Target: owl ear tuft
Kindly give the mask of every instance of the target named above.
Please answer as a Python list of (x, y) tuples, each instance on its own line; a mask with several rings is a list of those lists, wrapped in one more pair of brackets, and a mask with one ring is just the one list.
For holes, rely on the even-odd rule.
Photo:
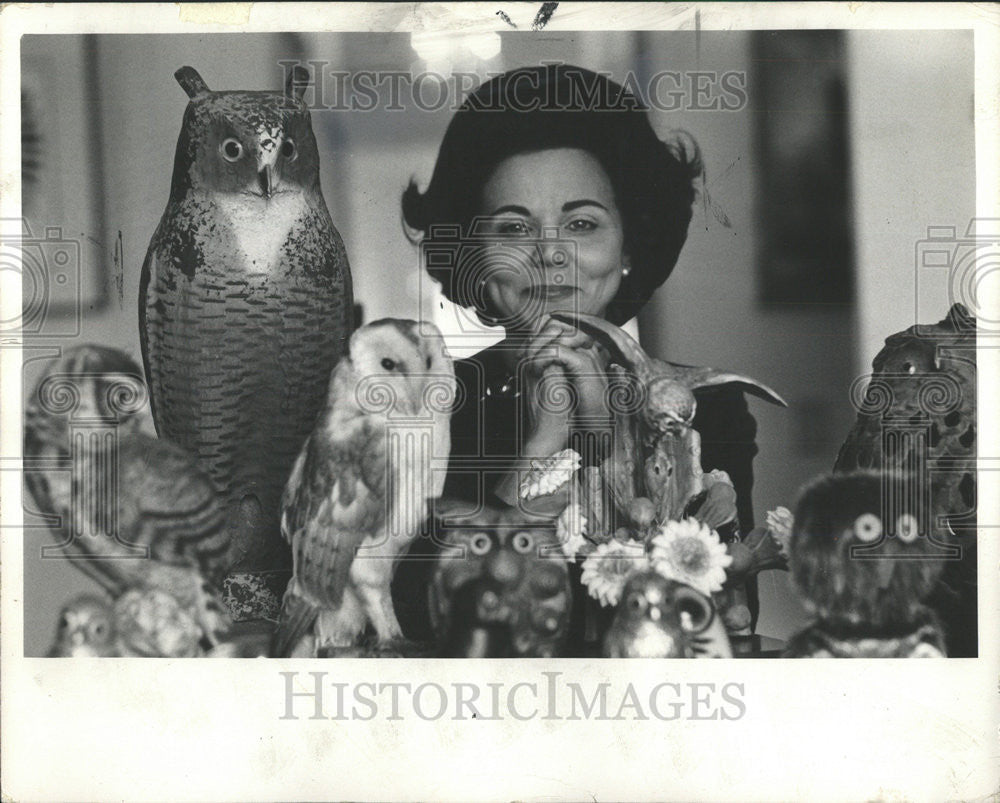
[(309, 73), (305, 68), (300, 65), (296, 65), (289, 74), (286, 82), (285, 91), (285, 95), (289, 97), (294, 97), (300, 101), (302, 100), (306, 89), (309, 85), (311, 81)]
[(209, 88), (197, 71), (193, 68), (189, 66), (184, 66), (177, 70), (174, 75), (175, 78), (188, 96), (192, 99), (210, 92)]

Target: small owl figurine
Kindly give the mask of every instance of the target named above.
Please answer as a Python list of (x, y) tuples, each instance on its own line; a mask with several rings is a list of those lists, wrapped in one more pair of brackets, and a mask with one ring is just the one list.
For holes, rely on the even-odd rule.
[(323, 405), (330, 373), (345, 351), (353, 320), (352, 283), (344, 247), (330, 217), (320, 187), (319, 156), (308, 109), (302, 99), (309, 77), (303, 68), (293, 70), (284, 92), (210, 90), (195, 70), (184, 66), (174, 75), (190, 98), (178, 140), (169, 200), (142, 267), (139, 307), (142, 350), (157, 433), (191, 451), (223, 494), (234, 543), (236, 573), (288, 569), (291, 559), (279, 533), (280, 496), (289, 472)]
[(640, 570), (629, 576), (613, 621), (604, 639), (604, 656), (614, 658), (731, 658), (732, 653), (725, 627), (710, 598), (691, 587), (666, 578), (654, 570)]
[(798, 503), (789, 547), (792, 578), (807, 610), (815, 616), (814, 624), (791, 639), (786, 649), (786, 657), (940, 657), (946, 653), (936, 616), (921, 602), (929, 593), (942, 568), (942, 559), (927, 536), (926, 522), (912, 503), (913, 494), (882, 492), (888, 480), (896, 490), (906, 485), (906, 476), (867, 471), (825, 476), (806, 487)]
[[(443, 526), (442, 539), (444, 545), (429, 589), (431, 621), (443, 651), (453, 650), (464, 642), (474, 652), (464, 653), (481, 657), (502, 657), (506, 654), (521, 657), (550, 657), (560, 654), (568, 628), (571, 600), (569, 573), (554, 526), (545, 521), (529, 521), (515, 508), (486, 508), (472, 515), (451, 515), (447, 505), (439, 512)], [(493, 644), (491, 649), (476, 648), (475, 644)], [(497, 632), (497, 625), (506, 629), (506, 634)]]
[(339, 363), (330, 381), (327, 405), (295, 463), (282, 500), (282, 532), (293, 548), (294, 574), (284, 596), (273, 644), (274, 656), (323, 654), (353, 648), (369, 623), (383, 646), (402, 637), (389, 589), (397, 561), (418, 534), (428, 514), (428, 500), (440, 496), (446, 472), (434, 469), (435, 459), (445, 463), (450, 450), (450, 414), (456, 389), (452, 362), (439, 332), (430, 324), (384, 318), (358, 329), (351, 337), (349, 355)]
[(93, 595), (81, 595), (64, 606), (60, 614), (55, 641), (49, 652), (49, 657), (112, 657), (120, 655), (117, 642), (113, 612), (110, 602)]

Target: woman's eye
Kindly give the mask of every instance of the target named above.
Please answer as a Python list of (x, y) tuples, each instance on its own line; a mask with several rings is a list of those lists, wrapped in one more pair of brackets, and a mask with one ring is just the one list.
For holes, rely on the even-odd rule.
[(220, 149), (223, 156), (227, 161), (232, 162), (238, 161), (243, 154), (243, 146), (239, 141), (233, 138), (227, 138), (221, 145)]
[(570, 231), (576, 233), (592, 231), (597, 228), (596, 222), (588, 219), (576, 219), (569, 222), (566, 227)]
[(500, 221), (497, 226), (497, 230), (499, 234), (510, 236), (525, 236), (530, 233), (529, 229), (526, 223), (522, 221)]

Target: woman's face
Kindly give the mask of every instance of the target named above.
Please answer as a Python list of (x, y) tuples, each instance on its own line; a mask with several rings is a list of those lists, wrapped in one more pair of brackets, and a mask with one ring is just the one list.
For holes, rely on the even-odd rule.
[(603, 317), (620, 284), (625, 265), (623, 228), (610, 180), (598, 161), (585, 150), (564, 148), (515, 155), (501, 162), (483, 187), (480, 215), (486, 217), (482, 227), (490, 242), (479, 255), (486, 299), (509, 331), (532, 331), (549, 312), (559, 310), (589, 313)]

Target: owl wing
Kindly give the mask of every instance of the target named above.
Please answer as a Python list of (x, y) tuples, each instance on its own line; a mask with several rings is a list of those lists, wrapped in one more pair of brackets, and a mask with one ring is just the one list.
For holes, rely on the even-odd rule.
[(317, 604), (326, 607), (337, 607), (340, 603), (357, 549), (366, 538), (378, 535), (386, 519), (385, 468), (385, 430), (367, 418), (360, 418), (343, 436), (331, 441), (315, 433), (309, 438), (293, 469), (282, 501), (282, 533), (292, 546), (295, 578), (299, 589)]
[(133, 489), (130, 493), (135, 499), (134, 539), (140, 543), (148, 544), (153, 558), (169, 565), (193, 566), (216, 587), (221, 587), (222, 579), (230, 567), (230, 542), (224, 506), (212, 483), (186, 451), (168, 441), (158, 440), (138, 434), (120, 446), (120, 475), (132, 478)]

